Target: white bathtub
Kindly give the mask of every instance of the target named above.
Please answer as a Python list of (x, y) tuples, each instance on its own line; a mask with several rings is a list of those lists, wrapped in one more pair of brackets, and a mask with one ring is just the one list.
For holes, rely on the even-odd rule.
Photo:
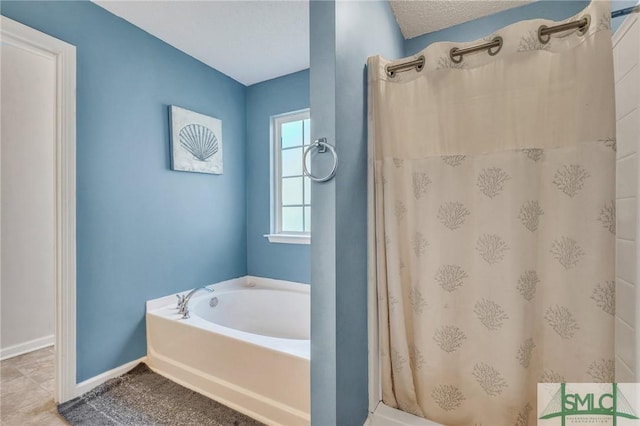
[[(310, 343), (309, 339), (310, 319), (309, 285), (251, 277), (244, 277), (208, 286), (216, 290), (212, 293), (200, 291), (189, 302), (191, 318), (183, 320), (177, 312), (175, 294), (147, 302), (146, 322), (147, 326), (148, 364), (153, 370), (170, 379), (267, 424), (295, 426), (310, 424)], [(210, 300), (217, 297), (217, 304), (211, 308)]]

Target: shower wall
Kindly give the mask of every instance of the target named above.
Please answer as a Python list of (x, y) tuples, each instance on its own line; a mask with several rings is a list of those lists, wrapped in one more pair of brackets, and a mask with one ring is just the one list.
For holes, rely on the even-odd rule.
[(617, 221), (616, 228), (616, 339), (616, 380), (620, 382), (636, 382), (638, 378), (638, 337), (637, 316), (638, 296), (637, 285), (639, 281), (637, 266), (639, 260), (637, 247), (638, 237), (638, 218), (637, 214), (638, 192), (638, 165), (640, 106), (640, 23), (637, 16), (629, 16), (614, 36), (614, 65), (616, 85), (617, 153), (616, 200)]

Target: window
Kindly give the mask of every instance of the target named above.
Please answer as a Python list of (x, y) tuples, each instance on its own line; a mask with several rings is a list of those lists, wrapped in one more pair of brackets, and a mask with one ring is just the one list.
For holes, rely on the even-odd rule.
[(267, 236), (271, 242), (307, 244), (310, 242), (310, 218), (311, 208), (310, 192), (311, 182), (309, 178), (303, 175), (302, 159), (304, 150), (310, 143), (310, 116), (308, 109), (271, 117), (271, 150), (272, 154), (271, 165), (271, 203), (272, 207), (271, 220), (271, 233)]

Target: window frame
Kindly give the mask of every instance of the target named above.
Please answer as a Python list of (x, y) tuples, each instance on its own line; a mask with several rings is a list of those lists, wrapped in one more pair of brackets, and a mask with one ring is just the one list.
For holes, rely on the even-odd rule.
[[(282, 150), (281, 127), (287, 123), (297, 121), (310, 120), (310, 109), (306, 108), (299, 110), (293, 111), (276, 115), (270, 117), (270, 233), (265, 235), (272, 243), (306, 244), (310, 244), (310, 232), (282, 231), (282, 170), (280, 158)], [(306, 206), (304, 198), (305, 192), (304, 183), (306, 178), (303, 174), (303, 192), (302, 199), (303, 217), (306, 219), (304, 212)], [(303, 139), (302, 144), (303, 153), (306, 147)]]

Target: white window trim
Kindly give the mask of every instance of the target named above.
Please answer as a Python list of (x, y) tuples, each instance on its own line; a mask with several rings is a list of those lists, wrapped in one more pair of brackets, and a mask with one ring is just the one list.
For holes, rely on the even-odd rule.
[(281, 231), (282, 219), (280, 215), (281, 199), (281, 171), (280, 156), (281, 146), (280, 129), (281, 125), (288, 122), (304, 120), (310, 118), (310, 109), (305, 109), (272, 116), (270, 120), (270, 212), (271, 219), (270, 228), (270, 233), (263, 235), (272, 243), (303, 244), (310, 244), (310, 232), (285, 232)]
[(311, 238), (309, 234), (287, 234), (281, 233), (279, 234), (265, 234), (264, 237), (268, 238), (270, 243), (276, 243), (299, 244), (310, 244)]

